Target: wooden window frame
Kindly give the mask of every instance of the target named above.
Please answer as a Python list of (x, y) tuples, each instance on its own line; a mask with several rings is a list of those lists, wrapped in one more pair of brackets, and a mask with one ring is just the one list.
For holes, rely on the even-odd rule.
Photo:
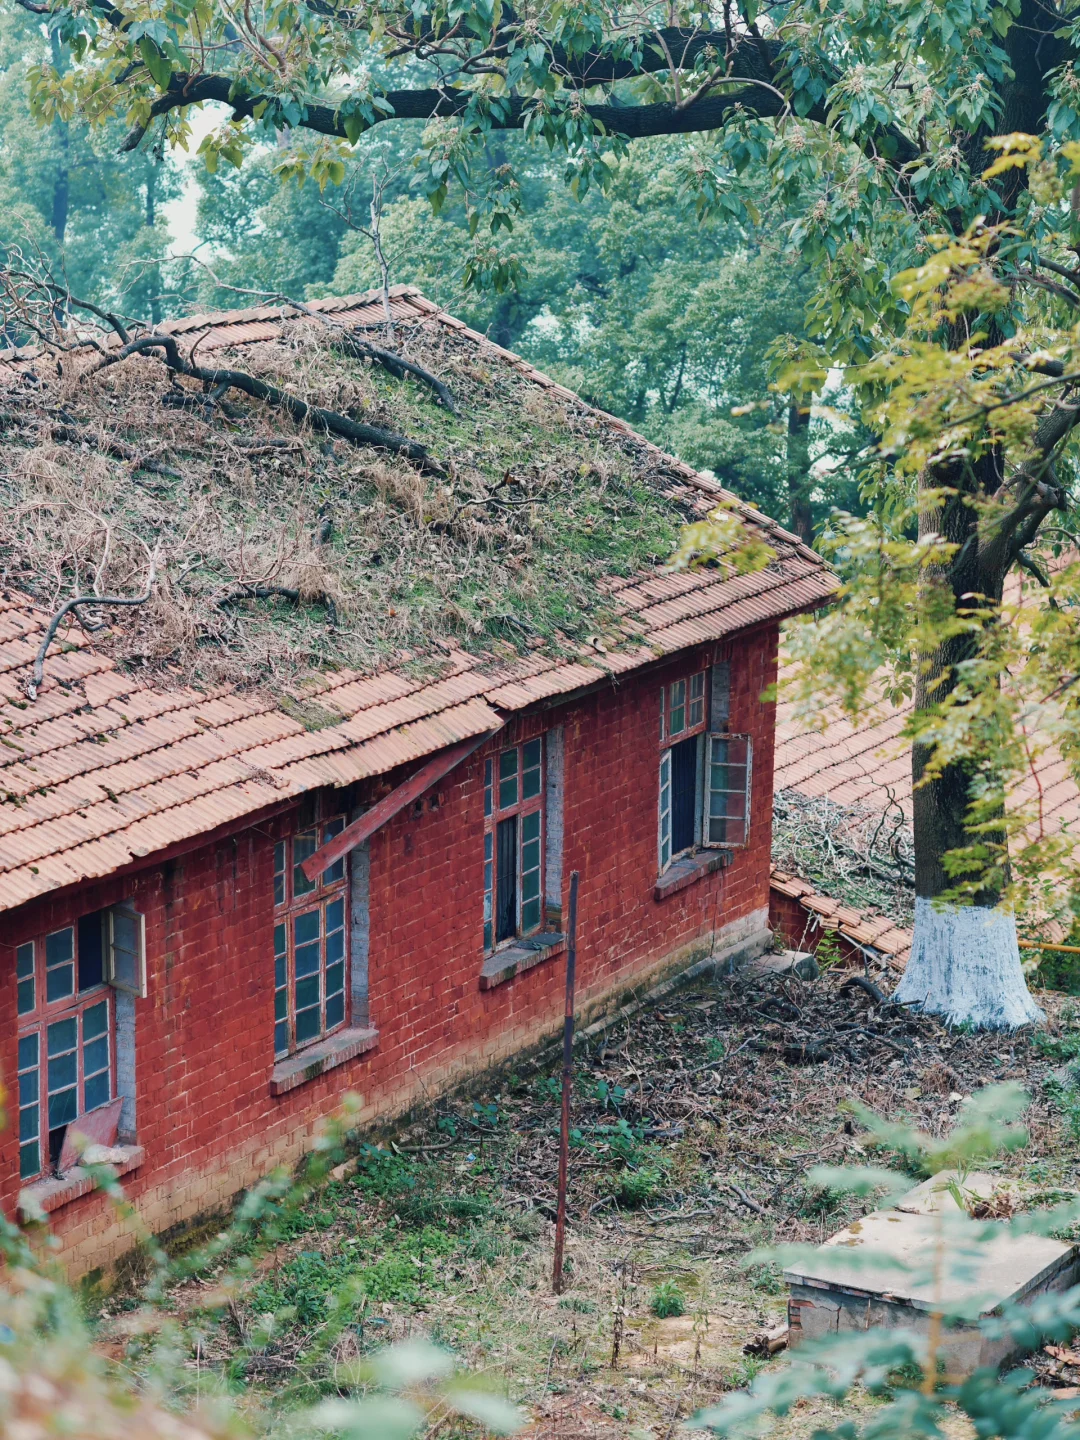
[[(724, 849), (745, 849), (749, 842), (751, 815), (753, 745), (751, 735), (724, 731), (708, 733), (705, 739), (705, 752), (702, 780), (702, 808), (701, 844), (703, 848)], [(713, 814), (713, 796), (718, 794), (743, 796), (743, 815)], [(712, 820), (742, 820), (742, 837), (736, 840), (712, 838)], [(712, 782), (716, 777), (713, 766), (722, 766), (729, 771), (744, 771), (743, 784), (730, 787), (714, 787)], [(733, 744), (745, 747), (745, 760), (731, 759), (729, 755), (714, 759), (716, 746)], [(730, 774), (719, 778), (731, 779)]]
[[(705, 666), (660, 686), (660, 717), (657, 844), (659, 874), (663, 875), (674, 862), (702, 849), (742, 849), (749, 844), (752, 784), (752, 739), (749, 735), (722, 730), (709, 731), (710, 666)], [(672, 748), (692, 739), (697, 740), (694, 842), (676, 851), (673, 840)], [(726, 768), (745, 769), (745, 787), (720, 791), (712, 787), (714, 745), (727, 742), (745, 746), (745, 763), (720, 760)], [(715, 794), (743, 795), (743, 815), (718, 816), (713, 813)], [(712, 839), (712, 820), (743, 820), (741, 839)]]
[[(311, 882), (298, 866), (346, 826), (346, 816), (338, 814), (315, 820), (275, 842), (273, 853), (273, 909), (274, 1019), (273, 1050), (275, 1060), (282, 1060), (322, 1041), (351, 1023), (351, 964), (349, 894), (347, 857), (342, 857)], [(318, 978), (316, 1003), (300, 1004), (301, 999), (311, 1001), (311, 980)], [(297, 976), (297, 951), (305, 968)], [(340, 965), (340, 986), (335, 973)], [(317, 959), (311, 948), (317, 944)]]
[[(68, 1126), (117, 1099), (116, 999), (108, 975), (110, 908), (77, 918), (71, 924), (34, 936), (16, 946), (19, 1145), (21, 1182), (29, 1183), (55, 1172)], [(79, 989), (80, 923), (99, 915), (102, 928), (102, 979)], [(74, 1045), (58, 1049), (63, 1037), (58, 1027), (74, 1021)], [(71, 966), (71, 993), (58, 993), (59, 972)], [(89, 1012), (106, 1005), (104, 1028), (88, 1020)], [(145, 976), (145, 944), (140, 923), (140, 973)], [(70, 935), (70, 959), (57, 956), (68, 948), (59, 937)], [(59, 1097), (74, 1092), (73, 1107), (63, 1105)], [(73, 1072), (62, 1062), (74, 1055)], [(50, 1114), (52, 1098), (57, 1099), (56, 1115)], [(137, 914), (132, 907), (124, 905), (125, 913)], [(50, 979), (55, 993), (48, 999)], [(98, 1080), (93, 1094), (87, 1087)], [(87, 1035), (88, 1022), (96, 1027)], [(105, 1075), (103, 1092), (99, 1080)]]
[[(544, 734), (503, 749), (484, 759), (484, 853), (483, 954), (490, 954), (518, 940), (543, 931), (546, 921), (546, 819), (547, 751)], [(515, 904), (515, 933), (497, 939), (497, 901), (499, 893), (498, 836), (500, 822), (516, 819)], [(511, 799), (511, 776), (505, 759), (516, 755)], [(536, 894), (525, 894), (525, 876), (531, 876), (529, 890), (535, 882)], [(535, 924), (525, 913), (534, 907), (536, 914)]]
[[(702, 805), (701, 791), (704, 769), (700, 737), (706, 732), (708, 718), (708, 666), (703, 666), (660, 686), (659, 773), (658, 833), (658, 872), (663, 875), (673, 862), (693, 852), (700, 842)], [(690, 739), (697, 739), (694, 837), (691, 844), (675, 851), (673, 847), (673, 802), (671, 749)]]

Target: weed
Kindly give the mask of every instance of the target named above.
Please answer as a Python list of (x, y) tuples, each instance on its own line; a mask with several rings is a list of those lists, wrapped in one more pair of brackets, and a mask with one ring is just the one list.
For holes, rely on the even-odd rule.
[(781, 1269), (776, 1265), (771, 1263), (763, 1263), (749, 1267), (747, 1272), (750, 1283), (756, 1291), (769, 1295), (782, 1295), (786, 1289)]
[(1034, 1048), (1047, 1058), (1060, 1061), (1080, 1059), (1080, 1032), (1073, 1032), (1058, 1036), (1053, 1036), (1043, 1031), (1036, 1031), (1032, 1041)]
[(660, 1283), (655, 1290), (650, 1303), (650, 1308), (654, 1316), (663, 1319), (685, 1315), (686, 1304), (685, 1295), (675, 1281), (668, 1280)]
[(710, 1061), (718, 1061), (724, 1058), (726, 1051), (726, 1047), (724, 1041), (718, 1037), (710, 1037), (706, 1043), (706, 1058)]
[(823, 973), (830, 968), (843, 961), (844, 956), (839, 943), (837, 932), (832, 930), (826, 930), (822, 935), (815, 949), (815, 956), (819, 969)]
[(1070, 1067), (1068, 1078), (1064, 1080), (1056, 1076), (1049, 1077), (1044, 1083), (1045, 1090), (1058, 1106), (1072, 1139), (1080, 1139), (1080, 1064)]
[(619, 1085), (611, 1085), (605, 1080), (601, 1079), (596, 1084), (590, 1097), (605, 1110), (611, 1107), (617, 1108), (625, 1098), (626, 1094), (625, 1088)]
[(596, 1303), (586, 1298), (574, 1296), (567, 1296), (560, 1299), (558, 1303), (558, 1308), (572, 1311), (577, 1313), (588, 1314), (596, 1313), (597, 1309)]
[(840, 1204), (842, 1196), (827, 1188), (806, 1189), (804, 1197), (798, 1205), (797, 1213), (804, 1218), (813, 1219), (826, 1217), (836, 1211)]
[(664, 1176), (660, 1168), (646, 1165), (639, 1168), (626, 1168), (616, 1179), (612, 1192), (618, 1205), (623, 1208), (630, 1209), (642, 1208), (662, 1192)]
[(751, 1385), (763, 1368), (765, 1363), (760, 1357), (747, 1357), (736, 1362), (730, 1369), (724, 1372), (722, 1382), (724, 1388), (733, 1390), (746, 1389)]

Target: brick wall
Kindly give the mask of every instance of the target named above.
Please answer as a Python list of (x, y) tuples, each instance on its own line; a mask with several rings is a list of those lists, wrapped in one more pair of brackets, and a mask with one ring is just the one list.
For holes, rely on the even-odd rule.
[(769, 903), (769, 923), (776, 936), (792, 948), (815, 954), (826, 932), (832, 936), (842, 959), (862, 962), (863, 952), (839, 931), (823, 926), (819, 917), (802, 906), (797, 899), (772, 888)]
[[(123, 1182), (147, 1226), (159, 1232), (223, 1204), (278, 1162), (292, 1163), (305, 1151), (319, 1122), (349, 1090), (362, 1096), (362, 1121), (392, 1115), (552, 1034), (561, 1023), (565, 964), (556, 956), (496, 988), (481, 991), (483, 749), (436, 787), (438, 806), (409, 807), (370, 840), (370, 1018), (379, 1031), (378, 1048), (276, 1098), (269, 1091), (272, 1056), (272, 853), (274, 841), (293, 827), (288, 812), (123, 879), (112, 879), (2, 917), (0, 937), (0, 1065), (6, 1078), (15, 1074), (14, 945), (70, 922), (80, 914), (132, 896), (146, 917), (149, 998), (136, 1001), (137, 1138), (146, 1161)], [(594, 1013), (629, 986), (708, 951), (714, 933), (729, 937), (763, 924), (768, 902), (774, 708), (760, 697), (775, 678), (777, 632), (773, 626), (728, 646), (732, 680), (730, 728), (754, 736), (754, 785), (749, 847), (735, 853), (734, 863), (662, 901), (655, 901), (659, 686), (713, 656), (704, 649), (572, 703), (514, 719), (493, 750), (562, 724), (565, 748), (564, 893), (572, 869), (579, 869), (579, 995), (582, 1013)], [(128, 1231), (101, 1196), (90, 1195), (65, 1204), (51, 1216), (73, 1272), (109, 1264), (131, 1243)], [(9, 1126), (0, 1136), (1, 1197), (10, 1214), (19, 1189), (15, 1138)]]

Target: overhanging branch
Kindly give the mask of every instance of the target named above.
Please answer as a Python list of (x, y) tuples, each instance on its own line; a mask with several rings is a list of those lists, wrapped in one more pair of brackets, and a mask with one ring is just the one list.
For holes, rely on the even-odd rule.
[[(722, 128), (737, 111), (771, 119), (790, 112), (789, 103), (772, 84), (754, 78), (750, 83), (719, 79), (714, 90), (682, 106), (668, 101), (647, 104), (595, 103), (580, 107), (604, 130), (633, 140), (659, 136), (698, 133)], [(234, 115), (249, 118), (273, 98), (263, 93), (237, 94), (233, 80), (223, 75), (173, 75), (168, 90), (152, 103), (147, 121), (132, 129), (121, 144), (121, 153), (138, 147), (153, 119), (184, 106), (214, 100), (232, 107)], [(376, 114), (373, 125), (391, 120), (426, 120), (462, 116), (476, 97), (472, 91), (428, 88), (387, 92), (383, 97), (392, 108), (392, 114)], [(895, 126), (884, 126), (866, 136), (866, 146), (876, 155), (890, 151), (893, 165), (907, 165), (919, 155), (918, 147)], [(306, 105), (298, 126), (322, 135), (348, 139), (340, 109), (320, 104)], [(493, 130), (520, 130), (535, 107), (532, 102), (516, 97), (507, 99), (503, 115), (489, 118)], [(818, 104), (804, 118), (816, 123), (825, 123), (829, 117), (825, 106)], [(603, 77), (588, 77), (587, 84), (598, 84)]]

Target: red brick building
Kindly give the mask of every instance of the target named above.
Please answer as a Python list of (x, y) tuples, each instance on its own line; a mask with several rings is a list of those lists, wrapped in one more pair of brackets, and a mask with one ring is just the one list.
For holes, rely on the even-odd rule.
[[(767, 943), (775, 706), (763, 696), (774, 680), (780, 618), (823, 602), (833, 582), (814, 554), (765, 518), (745, 510), (742, 521), (774, 551), (766, 568), (741, 576), (726, 566), (625, 576), (610, 585), (624, 643), (557, 653), (541, 644), (516, 657), (448, 650), (434, 674), (403, 663), (365, 674), (337, 669), (304, 684), (302, 705), (319, 707), (320, 723), (254, 689), (172, 687), (123, 668), (76, 625), (49, 655), (40, 692), (30, 701), (27, 683), (50, 611), (10, 588), (0, 601), (0, 1058), (11, 1122), (0, 1136), (0, 1185), (6, 1211), (45, 1209), (75, 1271), (111, 1263), (130, 1243), (124, 1227), (78, 1167), (73, 1132), (105, 1143), (145, 1224), (158, 1233), (224, 1205), (278, 1162), (293, 1163), (346, 1091), (360, 1094), (364, 1122), (393, 1115), (553, 1033), (562, 1015), (564, 905), (570, 872), (579, 871), (579, 994), (583, 1013), (597, 1012), (627, 988), (699, 960), (749, 957)], [(491, 365), (511, 366), (534, 387), (576, 399), (408, 290), (394, 295), (397, 317), (452, 330)], [(283, 318), (263, 310), (176, 322), (171, 328), (206, 351), (263, 340)], [(708, 478), (661, 456), (683, 512), (704, 515), (724, 494)], [(350, 325), (380, 316), (371, 300), (319, 302)], [(639, 440), (610, 417), (596, 417), (606, 433)]]

